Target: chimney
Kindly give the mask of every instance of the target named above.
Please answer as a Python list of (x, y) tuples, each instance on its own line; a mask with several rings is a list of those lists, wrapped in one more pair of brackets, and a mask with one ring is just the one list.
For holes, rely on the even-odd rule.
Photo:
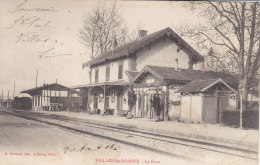
[(147, 30), (139, 30), (138, 32), (139, 38), (142, 38), (147, 35)]

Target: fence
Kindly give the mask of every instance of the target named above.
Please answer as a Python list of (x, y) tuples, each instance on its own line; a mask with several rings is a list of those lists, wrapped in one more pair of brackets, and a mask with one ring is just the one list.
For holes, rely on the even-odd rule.
[[(257, 110), (245, 110), (247, 111), (243, 111), (242, 118), (243, 128), (251, 128), (258, 129), (259, 127), (259, 111)], [(239, 127), (240, 121), (240, 112), (238, 111), (224, 111), (222, 119), (222, 123), (226, 124), (226, 125)]]

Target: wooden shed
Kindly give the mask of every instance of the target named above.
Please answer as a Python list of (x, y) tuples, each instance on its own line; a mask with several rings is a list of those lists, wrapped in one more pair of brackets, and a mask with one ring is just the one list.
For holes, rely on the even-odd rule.
[(215, 124), (216, 123), (220, 123), (223, 113), (227, 106), (229, 98), (229, 94), (237, 92), (230, 86), (221, 79), (220, 79), (216, 79), (196, 80), (192, 81), (178, 90), (177, 92), (181, 93), (180, 120), (188, 122), (202, 122)]

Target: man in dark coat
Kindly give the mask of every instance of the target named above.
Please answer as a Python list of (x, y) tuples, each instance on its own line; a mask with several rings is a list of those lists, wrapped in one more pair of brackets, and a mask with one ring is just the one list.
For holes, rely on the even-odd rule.
[(164, 102), (165, 104), (164, 100), (165, 98), (163, 94), (161, 94), (160, 97), (160, 120), (162, 120), (163, 122), (164, 118)]
[[(160, 90), (156, 89), (156, 93), (154, 95), (152, 100), (150, 100), (151, 103), (153, 107), (156, 114), (156, 117), (159, 118), (160, 116), (160, 110), (161, 112), (160, 107), (160, 98), (159, 91)], [(155, 121), (159, 121), (161, 120), (157, 120)]]

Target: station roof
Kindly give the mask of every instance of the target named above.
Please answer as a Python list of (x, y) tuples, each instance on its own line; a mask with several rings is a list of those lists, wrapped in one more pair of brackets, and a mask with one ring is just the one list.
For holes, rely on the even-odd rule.
[(167, 81), (174, 82), (174, 81), (179, 82), (188, 83), (195, 80), (201, 80), (218, 79), (220, 78), (225, 82), (230, 85), (234, 88), (237, 88), (238, 83), (236, 79), (232, 76), (223, 72), (204, 71), (200, 70), (179, 69), (178, 69), (170, 67), (164, 67), (147, 65), (137, 74), (133, 80), (134, 83), (138, 83), (146, 74), (148, 72), (152, 74), (158, 78), (163, 81)]
[(34, 95), (41, 94), (41, 91), (44, 90), (48, 90), (63, 91), (69, 91), (71, 93), (76, 93), (78, 92), (68, 87), (64, 86), (60, 84), (54, 83), (51, 84), (46, 84), (42, 86), (34, 88), (33, 88), (26, 90), (25, 90), (20, 93), (27, 93), (31, 95)]
[(187, 52), (187, 53), (195, 63), (203, 60), (203, 56), (202, 56), (193, 48), (177, 34), (170, 28), (168, 28), (170, 27), (166, 28), (156, 32), (143, 37), (143, 38), (138, 39), (121, 46), (118, 47), (113, 50), (107, 52), (102, 55), (95, 58), (85, 63), (82, 64), (83, 68), (87, 66), (89, 67), (103, 63), (107, 61), (123, 57), (126, 57), (132, 54), (137, 51), (141, 48), (147, 45), (161, 37), (166, 36), (170, 37), (172, 39), (177, 42), (177, 43), (181, 48)]

